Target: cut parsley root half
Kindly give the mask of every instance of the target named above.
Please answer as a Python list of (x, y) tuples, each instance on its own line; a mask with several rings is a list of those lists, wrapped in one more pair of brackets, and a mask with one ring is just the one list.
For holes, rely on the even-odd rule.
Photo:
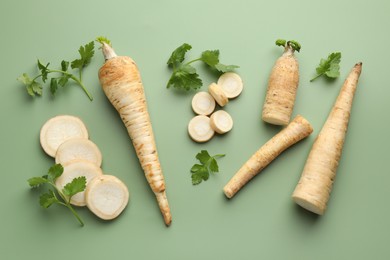
[(209, 141), (214, 135), (214, 131), (211, 127), (210, 122), (210, 118), (207, 116), (202, 115), (198, 115), (191, 119), (188, 125), (188, 132), (191, 138), (195, 141), (200, 143)]
[(127, 205), (129, 198), (129, 193), (127, 188), (125, 184), (120, 180), (116, 177), (111, 175), (102, 175), (92, 179), (87, 186), (85, 193), (87, 207), (88, 207), (90, 211), (100, 218), (104, 220), (111, 220), (115, 218), (120, 215)]
[(219, 134), (223, 134), (228, 132), (232, 129), (233, 125), (233, 121), (231, 116), (230, 115), (230, 114), (223, 110), (220, 110), (213, 113), (210, 118), (210, 125), (213, 130)]
[(233, 72), (228, 72), (221, 75), (218, 80), (217, 83), (222, 89), (228, 99), (235, 98), (240, 95), (243, 89), (243, 82), (240, 76), (237, 74)]
[(78, 117), (67, 115), (60, 115), (52, 118), (47, 121), (42, 127), (40, 131), (40, 143), (43, 149), (49, 156), (54, 157), (59, 146), (64, 142), (70, 139), (75, 138), (81, 138), (88, 139), (88, 132), (86, 127), (82, 121)]
[(195, 94), (192, 100), (192, 108), (195, 113), (199, 115), (209, 115), (214, 111), (216, 103), (215, 104), (215, 99), (207, 92), (202, 91)]
[[(90, 180), (97, 176), (101, 176), (103, 173), (101, 168), (90, 162), (82, 160), (75, 161), (63, 165), (64, 170), (61, 176), (56, 180), (55, 184), (59, 190), (63, 190), (66, 184), (71, 182), (75, 178), (82, 177), (80, 176), (85, 176), (86, 180), (86, 185), (88, 186)], [(71, 197), (70, 204), (77, 206), (86, 206), (85, 195), (85, 191), (76, 194)]]
[(226, 105), (228, 102), (228, 98), (223, 90), (219, 85), (215, 83), (211, 83), (209, 86), (208, 90), (211, 95), (215, 100), (218, 104), (218, 105), (222, 107)]
[(88, 161), (95, 164), (96, 166), (100, 167), (102, 162), (102, 155), (99, 149), (96, 144), (89, 140), (84, 138), (73, 138), (66, 141), (59, 146), (56, 153), (55, 160), (56, 163), (65, 164), (77, 160), (83, 160)]

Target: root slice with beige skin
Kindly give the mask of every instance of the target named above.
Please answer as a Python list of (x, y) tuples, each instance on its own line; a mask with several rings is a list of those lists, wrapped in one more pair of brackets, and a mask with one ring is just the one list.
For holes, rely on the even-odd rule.
[(42, 127), (40, 131), (40, 143), (44, 151), (51, 157), (55, 157), (58, 148), (61, 144), (70, 139), (75, 138), (81, 138), (88, 139), (88, 132), (86, 127), (82, 121), (78, 117), (67, 115), (60, 115), (52, 118), (47, 121)]
[(258, 174), (280, 154), (285, 150), (294, 144), (308, 136), (312, 133), (313, 129), (310, 123), (300, 115), (298, 115), (291, 121), (289, 125), (273, 137), (267, 142), (256, 152), (251, 157), (230, 180), (223, 190), (227, 198), (231, 198), (248, 182), (255, 176)]
[(129, 192), (125, 184), (121, 180), (114, 176), (110, 175), (103, 175), (93, 178), (89, 183), (85, 191), (85, 198), (88, 209), (101, 219), (106, 220), (111, 220), (119, 216), (128, 204), (129, 198)]
[(91, 162), (100, 167), (102, 162), (102, 155), (99, 149), (96, 144), (91, 141), (87, 139), (81, 138), (73, 138), (66, 141), (59, 146), (56, 153), (55, 160), (56, 163), (64, 164), (70, 162), (77, 160), (83, 160)]
[[(80, 160), (78, 161), (74, 161), (63, 165), (64, 170), (61, 176), (57, 179), (55, 184), (59, 190), (62, 190), (66, 184), (70, 183), (73, 179), (78, 177), (85, 176), (87, 187), (90, 180), (97, 176), (101, 176), (103, 173), (101, 168), (92, 163), (87, 161)], [(70, 203), (76, 206), (86, 206), (85, 194), (85, 190), (72, 196)]]
[(348, 76), (343, 85), (332, 109), (318, 136), (315, 141), (309, 154), (300, 179), (292, 195), (293, 200), (302, 207), (316, 214), (323, 215), (327, 207), (327, 203), (329, 199), (341, 155), (347, 130), (354, 96), (358, 82), (359, 77), (361, 73), (362, 63), (357, 63)]
[(228, 99), (230, 99), (238, 97), (241, 93), (243, 89), (243, 82), (240, 76), (237, 74), (233, 72), (226, 72), (220, 76), (217, 82), (217, 84), (221, 87)]
[(223, 110), (218, 110), (211, 115), (210, 120), (210, 124), (212, 129), (219, 134), (223, 134), (229, 132), (233, 127), (233, 120), (229, 113)]
[(277, 125), (288, 125), (294, 106), (299, 80), (299, 64), (294, 54), (294, 50), (288, 41), (285, 47), (285, 51), (280, 58), (278, 58), (272, 70), (269, 78), (267, 91), (263, 107), (262, 116), (263, 121)]
[(202, 115), (198, 115), (191, 119), (188, 125), (188, 132), (190, 137), (196, 142), (202, 143), (208, 141), (213, 137), (215, 133), (211, 126), (209, 117)]
[(108, 99), (118, 112), (127, 130), (146, 178), (151, 188), (155, 195), (166, 225), (170, 225), (172, 220), (169, 206), (166, 194), (165, 182), (160, 163), (155, 142), (153, 130), (147, 106), (146, 99), (140, 73), (136, 64), (130, 57), (124, 56), (117, 56), (113, 49), (107, 43), (102, 43), (102, 49), (105, 59), (105, 64), (99, 69), (99, 80), (102, 86), (104, 92)]
[(215, 83), (211, 83), (209, 86), (208, 91), (218, 104), (218, 105), (222, 107), (226, 105), (228, 102), (228, 98), (223, 90), (220, 86)]
[(216, 104), (214, 98), (207, 92), (202, 91), (195, 94), (192, 100), (192, 108), (195, 113), (199, 115), (209, 115), (214, 111)]

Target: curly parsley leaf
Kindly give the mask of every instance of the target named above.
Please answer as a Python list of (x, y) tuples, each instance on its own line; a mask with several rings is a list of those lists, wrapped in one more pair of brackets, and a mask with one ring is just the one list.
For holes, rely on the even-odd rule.
[(39, 202), (42, 207), (47, 208), (54, 204), (62, 205), (68, 208), (77, 219), (83, 227), (84, 223), (79, 216), (70, 203), (71, 198), (76, 194), (85, 190), (86, 186), (86, 180), (85, 176), (75, 178), (69, 183), (65, 185), (62, 191), (58, 189), (55, 183), (56, 179), (62, 175), (64, 169), (61, 164), (56, 164), (48, 169), (48, 174), (41, 177), (33, 177), (27, 180), (31, 188), (37, 188), (44, 184), (50, 185), (55, 190), (50, 189), (46, 192), (40, 195)]
[(340, 66), (339, 64), (341, 60), (341, 53), (339, 52), (332, 52), (334, 53), (329, 54), (327, 59), (321, 59), (319, 64), (317, 68), (316, 69), (317, 75), (312, 79), (309, 81), (311, 82), (323, 75), (324, 75), (330, 78), (336, 78), (340, 76)]
[(168, 88), (172, 87), (189, 91), (199, 89), (203, 84), (195, 68), (189, 64), (199, 61), (203, 62), (213, 69), (215, 69), (220, 72), (224, 72), (231, 71), (239, 67), (235, 65), (224, 65), (219, 62), (219, 57), (220, 53), (219, 50), (207, 50), (201, 53), (201, 57), (198, 58), (185, 63), (183, 63), (187, 52), (192, 49), (192, 46), (186, 43), (184, 43), (173, 51), (170, 57), (167, 62), (168, 67), (174, 68), (172, 74), (168, 82), (167, 87)]
[(194, 164), (191, 168), (190, 172), (191, 170), (192, 175), (191, 176), (193, 185), (197, 185), (204, 181), (208, 180), (210, 173), (215, 173), (219, 172), (219, 168), (216, 159), (223, 157), (226, 154), (219, 154), (212, 156), (205, 150), (201, 150), (196, 156), (196, 158), (201, 163), (199, 164)]

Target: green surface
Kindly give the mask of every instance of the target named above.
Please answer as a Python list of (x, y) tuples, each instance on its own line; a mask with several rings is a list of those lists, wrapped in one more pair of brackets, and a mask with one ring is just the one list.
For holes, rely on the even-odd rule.
[[(107, 1), (18, 1), (4, 0), (0, 4), (2, 94), (0, 103), (1, 133), (1, 189), (0, 259), (8, 259), (281, 259), (390, 259), (389, 214), (390, 178), (386, 162), (388, 158), (389, 100), (387, 52), (390, 2), (384, 0), (368, 1), (233, 1)], [(16, 79), (22, 72), (34, 72), (36, 59), (56, 65), (63, 59), (77, 58), (77, 48), (102, 34), (111, 39), (118, 54), (131, 56), (137, 63), (142, 75), (174, 220), (170, 228), (165, 227), (154, 197), (146, 182), (124, 127), (100, 88), (96, 72), (104, 61), (99, 51), (84, 75), (85, 82), (95, 99), (91, 103), (79, 87), (72, 86), (62, 90), (54, 100), (47, 90), (42, 98), (31, 99)], [(103, 152), (103, 170), (122, 179), (129, 188), (131, 199), (126, 211), (113, 222), (101, 222), (86, 209), (78, 209), (87, 226), (81, 228), (75, 218), (64, 208), (54, 206), (46, 211), (38, 205), (38, 193), (30, 190), (26, 181), (29, 177), (44, 174), (54, 161), (41, 150), (39, 143), (39, 129), (46, 120), (58, 114), (78, 115), (87, 125), (91, 138)], [(228, 104), (225, 109), (233, 116), (235, 127), (228, 135), (216, 137), (206, 144), (194, 144), (187, 135), (186, 127), (193, 114), (189, 105), (193, 94), (167, 90), (165, 86), (170, 74), (166, 62), (172, 50), (184, 42), (192, 44), (192, 59), (205, 49), (220, 49), (222, 62), (241, 65), (238, 71), (246, 84), (242, 95)], [(245, 161), (281, 128), (264, 124), (260, 119), (268, 75), (281, 50), (273, 42), (278, 38), (294, 39), (302, 43), (302, 51), (297, 54), (300, 64), (300, 82), (294, 114), (301, 114), (311, 122), (315, 130), (311, 136), (285, 152), (231, 200), (225, 199), (221, 189)], [(320, 218), (294, 205), (290, 197), (300, 175), (311, 146), (329, 111), (349, 70), (358, 61), (363, 61), (363, 70), (355, 98), (347, 137), (328, 211)], [(221, 173), (198, 186), (192, 186), (189, 169), (195, 162), (195, 154), (205, 148), (212, 154), (226, 153), (226, 157), (219, 159)], [(341, 78), (332, 81), (321, 78), (309, 84), (320, 59), (333, 51), (342, 51)], [(199, 66), (206, 86), (217, 78)]]

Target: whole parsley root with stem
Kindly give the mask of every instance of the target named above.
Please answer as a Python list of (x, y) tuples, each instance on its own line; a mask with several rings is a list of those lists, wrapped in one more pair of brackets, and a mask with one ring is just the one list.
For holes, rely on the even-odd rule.
[(198, 89), (202, 87), (203, 83), (198, 74), (195, 67), (192, 66), (192, 63), (199, 61), (203, 62), (213, 69), (214, 69), (222, 73), (230, 71), (240, 67), (235, 65), (225, 65), (219, 62), (219, 56), (220, 54), (219, 50), (207, 50), (203, 52), (200, 57), (190, 61), (183, 63), (187, 52), (192, 49), (192, 46), (186, 43), (184, 43), (173, 51), (168, 61), (167, 60), (167, 65), (173, 69), (172, 74), (167, 84), (167, 88), (173, 87), (179, 89), (190, 90), (194, 90)]
[(191, 169), (192, 176), (192, 183), (193, 185), (197, 185), (204, 181), (208, 180), (210, 173), (215, 173), (219, 172), (219, 167), (217, 162), (216, 159), (220, 158), (225, 156), (225, 154), (219, 154), (212, 156), (205, 150), (201, 150), (196, 156), (196, 160), (197, 158), (201, 164), (194, 164)]
[(86, 186), (86, 178), (83, 176), (73, 179), (70, 183), (66, 184), (62, 190), (59, 190), (55, 184), (56, 180), (61, 176), (64, 170), (62, 164), (56, 164), (48, 169), (48, 174), (41, 177), (33, 177), (27, 180), (31, 188), (37, 188), (44, 184), (47, 184), (53, 188), (44, 193), (40, 197), (40, 205), (45, 208), (49, 208), (52, 204), (58, 204), (67, 207), (77, 219), (82, 226), (84, 226), (84, 223), (80, 217), (74, 209), (70, 203), (72, 197), (76, 194), (85, 190)]
[(336, 78), (340, 76), (340, 66), (339, 64), (341, 60), (341, 53), (339, 52), (334, 52), (330, 54), (329, 54), (327, 59), (321, 59), (319, 64), (317, 68), (316, 69), (317, 75), (312, 79), (309, 81), (311, 82), (323, 75), (327, 76), (329, 78)]
[(294, 105), (299, 81), (299, 66), (297, 58), (295, 56), (295, 51), (299, 52), (302, 46), (297, 42), (292, 40), (290, 41), (279, 39), (274, 43), (278, 46), (284, 47), (284, 53), (276, 61), (269, 77), (266, 95), (262, 111), (262, 120), (268, 123), (278, 125), (287, 125), (290, 120)]
[[(49, 80), (49, 74), (58, 74), (58, 76), (50, 78), (50, 91), (54, 96), (57, 91), (59, 87), (64, 87), (68, 84), (69, 80), (73, 80), (75, 83), (81, 87), (91, 101), (94, 99), (87, 89), (82, 81), (82, 74), (83, 70), (86, 66), (90, 64), (91, 60), (94, 55), (94, 42), (92, 41), (83, 46), (80, 46), (79, 50), (80, 58), (74, 60), (70, 62), (68, 61), (62, 60), (61, 65), (61, 69), (53, 69), (49, 68), (50, 62), (45, 65), (38, 59), (37, 64), (40, 74), (33, 77), (31, 77), (26, 73), (24, 73), (17, 79), (24, 84), (29, 95), (34, 97), (35, 95), (41, 96), (43, 92), (43, 84), (38, 81), (40, 77), (43, 83)], [(73, 74), (69, 69), (69, 65), (71, 69), (78, 69), (78, 75)]]

